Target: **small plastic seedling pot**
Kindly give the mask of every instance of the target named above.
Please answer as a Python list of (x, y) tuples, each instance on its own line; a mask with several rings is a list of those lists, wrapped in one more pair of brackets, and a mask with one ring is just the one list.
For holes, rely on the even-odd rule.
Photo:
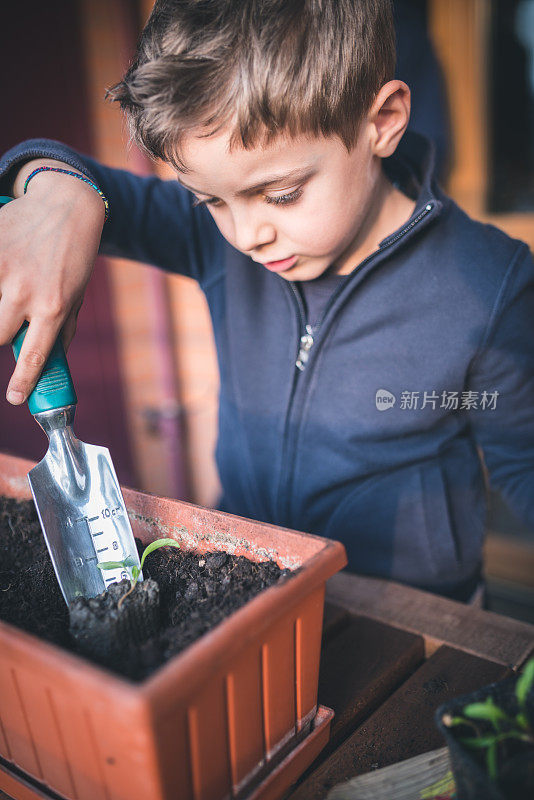
[[(160, 620), (159, 609), (159, 588), (157, 583), (150, 579), (137, 582), (131, 592), (125, 597), (131, 585), (129, 578), (117, 583), (111, 584), (106, 591), (96, 598), (77, 597), (69, 606), (69, 632), (76, 641), (80, 652), (94, 658), (104, 665), (110, 664), (125, 651), (135, 650), (136, 644), (144, 641), (159, 629)], [(118, 606), (122, 601), (123, 607)]]
[[(0, 621), (0, 757), (68, 800), (218, 800), (248, 796), (310, 730), (317, 711), (317, 692), (325, 582), (347, 563), (343, 546), (337, 542), (260, 523), (185, 503), (124, 489), (124, 496), (134, 534), (146, 544), (160, 537), (172, 537), (185, 549), (203, 553), (216, 550), (244, 556), (257, 562), (272, 558), (283, 568), (298, 569), (296, 576), (264, 591), (140, 684), (134, 684), (53, 645)], [(0, 453), (0, 494), (21, 499), (30, 497), (26, 474), (34, 463)]]
[[(498, 761), (499, 783), (489, 777), (484, 765), (476, 757), (473, 750), (468, 748), (459, 741), (459, 727), (446, 727), (443, 721), (443, 715), (463, 716), (462, 711), (466, 705), (477, 702), (484, 702), (489, 696), (508, 714), (513, 716), (519, 711), (515, 694), (515, 684), (518, 676), (512, 676), (450, 701), (438, 708), (435, 717), (438, 728), (445, 738), (449, 753), (456, 786), (456, 800), (532, 800), (534, 796), (534, 747), (516, 754), (506, 762)], [(530, 690), (526, 703), (526, 710), (530, 724), (534, 726), (534, 691)], [(474, 736), (472, 732), (466, 733), (464, 729), (462, 736)]]

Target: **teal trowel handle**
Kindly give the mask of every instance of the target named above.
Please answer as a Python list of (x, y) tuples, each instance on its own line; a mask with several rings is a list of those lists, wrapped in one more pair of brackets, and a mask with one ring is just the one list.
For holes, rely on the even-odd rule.
[[(42, 412), (56, 409), (77, 403), (77, 399), (61, 339), (58, 337), (51, 351), (37, 384), (28, 399), (28, 405), (32, 415)], [(28, 325), (26, 321), (21, 327), (12, 342), (15, 359), (18, 359)]]
[[(62, 343), (59, 336), (54, 345), (39, 379), (33, 391), (27, 400), (30, 411), (33, 415), (45, 411), (52, 410), (77, 403), (77, 399)], [(28, 323), (24, 322), (12, 342), (15, 358), (17, 361), (28, 327)], [(4, 196), (0, 196), (0, 208), (12, 199)]]

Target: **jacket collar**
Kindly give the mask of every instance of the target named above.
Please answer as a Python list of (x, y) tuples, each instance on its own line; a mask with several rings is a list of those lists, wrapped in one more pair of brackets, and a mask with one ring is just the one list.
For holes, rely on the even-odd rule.
[(380, 248), (390, 245), (392, 241), (397, 241), (401, 244), (440, 215), (447, 198), (438, 188), (435, 175), (435, 148), (432, 142), (421, 134), (409, 131), (404, 135), (395, 152), (391, 157), (384, 159), (383, 166), (391, 181), (416, 201), (415, 209), (411, 217), (401, 231), (397, 231), (380, 242)]
[(435, 147), (432, 141), (420, 134), (412, 131), (407, 131), (401, 140), (394, 154), (390, 157), (384, 160), (384, 168), (388, 174), (396, 179), (404, 191), (417, 200), (416, 213), (429, 203), (443, 203), (438, 197), (437, 179), (435, 173)]

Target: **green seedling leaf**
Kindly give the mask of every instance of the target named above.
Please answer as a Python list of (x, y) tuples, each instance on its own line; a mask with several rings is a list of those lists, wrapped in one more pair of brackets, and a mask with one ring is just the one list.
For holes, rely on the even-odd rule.
[(124, 561), (117, 562), (113, 561), (107, 562), (101, 562), (97, 564), (98, 568), (105, 570), (121, 568), (121, 569), (126, 566), (126, 562)]
[(516, 715), (515, 719), (518, 727), (528, 732), (530, 726), (527, 718), (525, 712), (521, 712)]
[(116, 562), (102, 562), (96, 565), (103, 570), (116, 569), (118, 568), (126, 570), (131, 568), (130, 575), (130, 588), (120, 599), (118, 604), (119, 611), (125, 599), (133, 590), (136, 584), (142, 569), (146, 557), (155, 550), (165, 546), (172, 546), (180, 548), (180, 545), (174, 540), (170, 538), (163, 538), (150, 543), (145, 549), (141, 558), (139, 567), (136, 560), (133, 556), (128, 556), (124, 561)]
[(151, 542), (145, 549), (142, 555), (141, 560), (141, 570), (142, 568), (146, 557), (155, 550), (161, 547), (166, 546), (173, 546), (179, 548), (181, 547), (174, 539), (168, 538), (164, 538)]
[(498, 743), (507, 739), (516, 739), (522, 741), (530, 741), (529, 737), (517, 731), (510, 731), (501, 733), (469, 738), (459, 738), (458, 741), (468, 747), (475, 749), (482, 749), (490, 746), (494, 742)]
[(476, 724), (472, 721), (464, 717), (452, 717), (449, 713), (445, 713), (442, 718), (443, 724), (447, 727), (466, 726), (472, 728), (477, 736), (479, 734), (479, 730)]
[(137, 563), (135, 557), (129, 556), (122, 561), (116, 561), (102, 562), (97, 564), (98, 568), (105, 570), (121, 568), (122, 569), (127, 569), (130, 567), (134, 567)]
[(508, 736), (508, 734), (493, 735), (489, 735), (470, 738), (462, 738), (458, 740), (466, 746), (475, 749), (482, 749), (490, 746), (495, 743), (495, 744)]
[(486, 755), (486, 761), (488, 774), (491, 779), (495, 781), (497, 780), (498, 773), (497, 766), (497, 741), (494, 741), (488, 748)]
[(516, 682), (515, 693), (520, 707), (524, 707), (527, 696), (534, 683), (534, 657), (528, 661)]
[(508, 715), (498, 706), (494, 702), (493, 698), (489, 697), (483, 702), (473, 703), (464, 707), (463, 712), (465, 716), (471, 719), (484, 720), (491, 722), (497, 731), (499, 728), (499, 723), (505, 721), (509, 721)]
[(140, 560), (140, 567), (136, 566), (135, 559), (131, 565), (131, 583), (130, 588), (119, 600), (117, 607), (120, 610), (124, 601), (133, 591), (142, 569), (145, 559), (150, 553), (159, 548), (167, 545), (174, 546), (179, 548), (180, 546), (175, 540), (168, 538), (163, 538), (150, 543), (144, 550)]

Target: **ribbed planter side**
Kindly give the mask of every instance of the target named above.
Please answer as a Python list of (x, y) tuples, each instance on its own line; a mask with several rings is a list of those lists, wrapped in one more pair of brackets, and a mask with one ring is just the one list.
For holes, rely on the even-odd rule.
[[(219, 800), (236, 797), (255, 784), (304, 733), (315, 715), (325, 581), (346, 563), (345, 551), (339, 543), (125, 489), (124, 495), (135, 535), (147, 542), (164, 535), (177, 539), (183, 548), (200, 553), (219, 549), (258, 561), (272, 557), (279, 565), (301, 570), (291, 580), (268, 589), (141, 684), (133, 684), (56, 647), (0, 622), (0, 755), (69, 800), (131, 800)], [(30, 497), (26, 474), (34, 463), (0, 454), (0, 494), (24, 499)]]

